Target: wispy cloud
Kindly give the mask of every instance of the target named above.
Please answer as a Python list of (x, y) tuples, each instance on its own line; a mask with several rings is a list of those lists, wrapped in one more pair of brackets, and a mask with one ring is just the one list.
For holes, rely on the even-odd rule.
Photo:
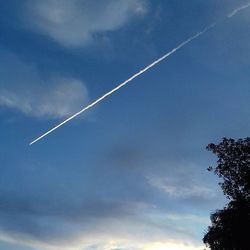
[(26, 115), (40, 118), (62, 118), (71, 114), (81, 107), (82, 103), (86, 103), (88, 99), (88, 92), (86, 87), (82, 81), (77, 79), (66, 77), (51, 77), (43, 81), (39, 73), (34, 66), (25, 63), (12, 54), (2, 53), (2, 60), (0, 63), (1, 71), (0, 88), (0, 106), (20, 111)]
[(28, 0), (23, 12), (23, 21), (25, 25), (36, 32), (37, 32), (47, 35), (62, 45), (66, 46), (75, 47), (86, 46), (98, 33), (117, 30), (126, 24), (132, 18), (144, 15), (147, 11), (147, 0), (129, 0), (125, 1), (119, 0), (95, 1), (87, 0), (83, 1), (79, 0), (73, 0), (69, 1), (65, 0), (54, 0), (32, 1)]
[(216, 193), (210, 188), (206, 186), (205, 186), (201, 183), (197, 183), (195, 180), (191, 181), (185, 180), (184, 176), (181, 176), (177, 174), (178, 175), (172, 176), (150, 176), (147, 178), (150, 185), (154, 187), (164, 191), (165, 192), (170, 196), (175, 198), (186, 199), (200, 198), (201, 199), (210, 199), (215, 197)]
[(237, 14), (238, 12), (247, 8), (250, 7), (250, 2), (247, 3), (239, 7), (234, 10), (229, 14), (228, 15), (229, 19), (230, 18)]

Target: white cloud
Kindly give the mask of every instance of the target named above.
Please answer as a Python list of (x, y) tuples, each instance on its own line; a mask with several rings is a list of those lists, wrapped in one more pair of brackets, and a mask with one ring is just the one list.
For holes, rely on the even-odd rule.
[(108, 0), (104, 1), (100, 0), (96, 1), (88, 0), (52, 0), (34, 1), (28, 0), (25, 10), (23, 12), (23, 17), (26, 26), (37, 32), (47, 35), (59, 43), (65, 46), (83, 46), (88, 44), (93, 38), (97, 34), (101, 32), (113, 31), (119, 29), (130, 20), (135, 17), (144, 15), (147, 10), (146, 0)]
[(83, 82), (77, 79), (66, 77), (53, 77), (42, 81), (38, 72), (34, 66), (26, 64), (13, 55), (5, 53), (1, 55), (3, 59), (0, 63), (0, 72), (1, 76), (0, 83), (0, 106), (18, 110), (29, 116), (47, 118), (62, 118), (68, 116), (84, 106), (88, 99), (88, 94), (87, 89)]
[(86, 103), (87, 95), (87, 90), (81, 81), (75, 79), (61, 78), (57, 78), (50, 80), (48, 88), (43, 88), (40, 86), (30, 91), (26, 89), (16, 91), (5, 89), (1, 89), (0, 100), (0, 104), (9, 108), (13, 108), (23, 112), (27, 115), (36, 117), (59, 118), (67, 117), (76, 111)]

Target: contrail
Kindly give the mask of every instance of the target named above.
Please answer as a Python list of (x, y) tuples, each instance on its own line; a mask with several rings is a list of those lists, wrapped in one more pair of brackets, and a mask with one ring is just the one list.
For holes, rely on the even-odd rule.
[(200, 32), (199, 32), (185, 41), (180, 44), (169, 52), (165, 54), (161, 57), (141, 70), (137, 73), (132, 76), (105, 94), (78, 112), (74, 114), (62, 122), (31, 142), (30, 141), (30, 145), (31, 145), (38, 141), (52, 132), (58, 128), (71, 120), (82, 113), (94, 106), (100, 102), (107, 97), (111, 95), (127, 84), (131, 81), (159, 63), (184, 46), (193, 40), (197, 38), (216, 25), (216, 23), (213, 23)]
[(226, 16), (230, 18), (237, 14), (238, 12), (247, 8), (250, 7), (250, 2), (249, 2), (244, 5), (239, 7), (234, 10), (229, 14)]
[[(212, 23), (212, 24), (208, 26), (203, 30), (200, 32), (189, 38), (185, 41), (180, 44), (175, 48), (150, 64), (123, 82), (119, 84), (119, 85), (108, 92), (78, 112), (74, 114), (59, 124), (29, 143), (29, 145), (31, 145), (38, 141), (52, 132), (58, 128), (71, 120), (82, 113), (91, 108), (106, 98), (114, 93), (134, 79), (141, 75), (154, 66), (162, 61), (193, 40), (197, 38), (212, 28), (216, 25), (216, 23)], [(228, 18), (230, 18), (237, 14), (240, 11), (249, 7), (250, 7), (250, 2), (249, 2), (244, 5), (237, 8), (227, 15)]]
[(216, 25), (216, 23), (212, 23), (212, 24), (208, 26), (204, 29), (180, 44), (169, 52), (165, 54), (161, 57), (141, 70), (140, 71), (129, 78), (102, 96), (94, 101), (90, 104), (78, 112), (74, 114), (59, 124), (40, 136), (28, 144), (31, 145), (38, 141), (63, 125), (82, 113), (91, 108), (106, 98), (111, 95), (130, 82), (156, 65), (184, 46), (200, 36)]

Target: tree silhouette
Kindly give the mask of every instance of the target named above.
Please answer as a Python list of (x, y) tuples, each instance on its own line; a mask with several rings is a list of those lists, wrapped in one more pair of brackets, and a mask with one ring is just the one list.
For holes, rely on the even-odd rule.
[(213, 152), (218, 158), (217, 167), (209, 167), (208, 170), (212, 171), (223, 180), (219, 183), (224, 193), (229, 200), (229, 202), (223, 209), (215, 211), (215, 213), (211, 214), (211, 219), (212, 225), (208, 227), (208, 230), (203, 239), (203, 241), (211, 250), (245, 250), (250, 249), (250, 236), (249, 232), (250, 224), (250, 138), (240, 139), (238, 140), (223, 138), (222, 142), (217, 145), (213, 144), (209, 144), (207, 147), (208, 150)]

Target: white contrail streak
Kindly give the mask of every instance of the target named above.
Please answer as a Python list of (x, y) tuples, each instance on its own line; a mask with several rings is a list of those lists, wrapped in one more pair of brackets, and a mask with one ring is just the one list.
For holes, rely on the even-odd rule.
[(237, 14), (238, 12), (247, 8), (250, 7), (250, 2), (249, 2), (244, 5), (239, 7), (234, 10), (229, 14), (227, 16), (230, 18)]
[[(99, 98), (78, 112), (74, 114), (62, 122), (45, 133), (43, 134), (39, 137), (31, 142), (30, 143), (29, 145), (31, 145), (38, 141), (52, 132), (58, 128), (71, 120), (82, 113), (94, 106), (110, 95), (111, 95), (127, 84), (131, 81), (159, 63), (184, 46), (193, 40), (197, 38), (203, 34), (208, 30), (212, 28), (217, 24), (213, 23), (200, 32), (199, 32), (185, 41), (180, 44), (169, 52), (165, 54), (161, 57), (138, 72), (120, 84), (116, 87)], [(230, 18), (237, 14), (238, 12), (247, 8), (250, 7), (250, 2), (247, 3), (237, 8), (227, 15), (228, 18)]]
[(161, 57), (138, 72), (108, 92), (78, 112), (74, 114), (62, 122), (45, 133), (43, 134), (39, 137), (31, 142), (30, 143), (29, 145), (31, 145), (38, 141), (63, 125), (82, 113), (94, 106), (100, 102), (104, 99), (111, 95), (127, 84), (131, 81), (159, 63), (184, 46), (193, 40), (197, 38), (216, 25), (216, 23), (213, 23), (200, 32), (199, 32), (185, 41), (180, 44), (169, 52), (165, 54)]

